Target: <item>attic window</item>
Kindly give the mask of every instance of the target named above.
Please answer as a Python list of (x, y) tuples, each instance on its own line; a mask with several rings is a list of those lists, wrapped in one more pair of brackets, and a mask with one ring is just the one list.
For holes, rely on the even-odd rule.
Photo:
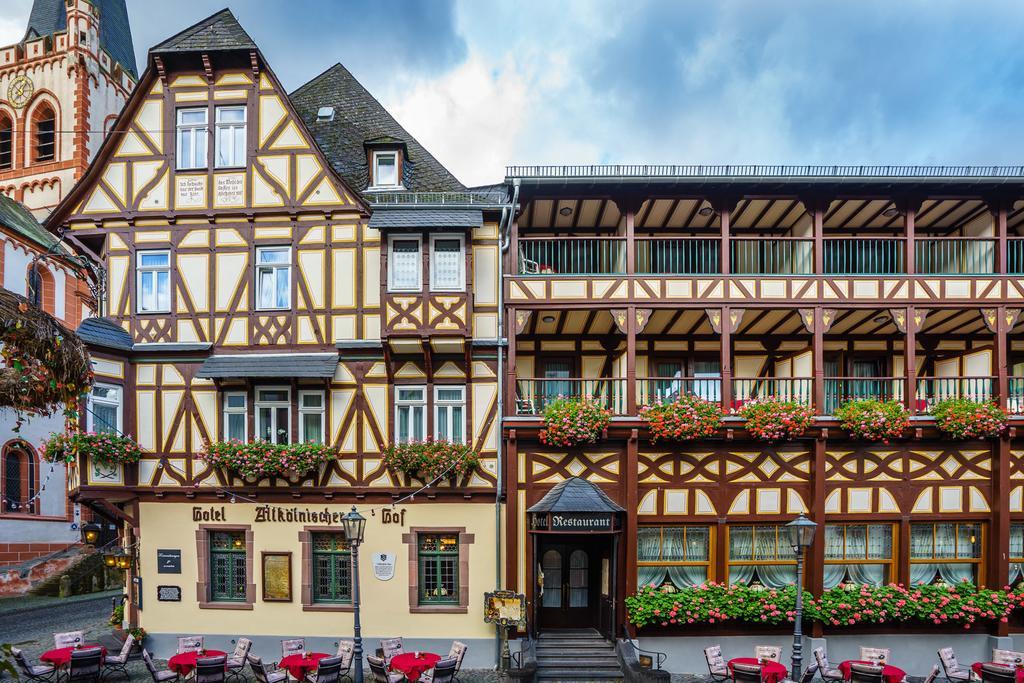
[(326, 122), (333, 121), (334, 117), (334, 108), (331, 106), (323, 106), (318, 109), (317, 116), (317, 122)]
[(397, 187), (399, 184), (398, 165), (398, 157), (397, 152), (393, 151), (383, 152), (373, 152), (372, 186), (377, 188), (390, 187)]

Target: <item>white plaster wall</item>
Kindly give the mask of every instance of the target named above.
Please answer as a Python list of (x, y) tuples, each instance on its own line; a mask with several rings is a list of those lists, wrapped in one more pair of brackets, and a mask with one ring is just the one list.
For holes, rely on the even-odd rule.
[(32, 257), (29, 251), (9, 241), (5, 241), (3, 253), (4, 263), (4, 288), (22, 296), (27, 296), (27, 270)]

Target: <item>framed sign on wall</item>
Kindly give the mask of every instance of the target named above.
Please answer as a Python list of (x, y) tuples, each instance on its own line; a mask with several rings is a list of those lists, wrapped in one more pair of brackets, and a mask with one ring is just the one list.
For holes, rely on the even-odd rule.
[(262, 566), (262, 582), (263, 600), (269, 602), (288, 602), (292, 601), (291, 586), (291, 552), (261, 552)]

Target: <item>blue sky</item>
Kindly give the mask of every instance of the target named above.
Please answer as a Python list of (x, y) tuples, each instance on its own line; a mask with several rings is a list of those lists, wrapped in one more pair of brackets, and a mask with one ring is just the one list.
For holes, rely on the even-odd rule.
[[(287, 87), (294, 88), (337, 61), (346, 65), (412, 133), (468, 185), (498, 181), (509, 163), (927, 163), (1024, 164), (1024, 138), (1020, 133), (1024, 103), (1024, 4), (1016, 0), (679, 0), (675, 1), (519, 0), (498, 3), (479, 0), (234, 0), (127, 0), (141, 67), (147, 47), (229, 4)], [(7, 0), (0, 21), (0, 45), (19, 39), (32, 0)]]

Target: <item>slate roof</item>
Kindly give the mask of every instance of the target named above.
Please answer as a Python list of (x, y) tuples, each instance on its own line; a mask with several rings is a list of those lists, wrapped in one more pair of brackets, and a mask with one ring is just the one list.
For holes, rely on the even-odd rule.
[(268, 354), (224, 355), (207, 358), (197, 372), (197, 377), (210, 378), (265, 377), (270, 378), (329, 378), (334, 376), (338, 362), (338, 355), (334, 353), (320, 354)]
[[(408, 156), (403, 163), (402, 185), (409, 192), (447, 192), (464, 191), (465, 187), (457, 179), (390, 115), (387, 111), (353, 76), (343, 65), (336, 64), (292, 92), (290, 96), (293, 106), (315, 138), (331, 165), (350, 187), (361, 192), (367, 188), (369, 181), (365, 144), (384, 140), (405, 143)], [(317, 110), (325, 105), (335, 108), (333, 121), (317, 121)]]
[(56, 237), (44, 228), (24, 205), (17, 201), (4, 195), (0, 195), (0, 224), (10, 229), (47, 250), (58, 241)]
[(626, 511), (617, 504), (598, 486), (582, 478), (572, 477), (557, 484), (537, 503), (526, 511), (531, 513), (556, 512), (566, 513), (579, 512), (602, 512), (611, 513)]
[(132, 351), (132, 339), (128, 332), (108, 317), (94, 317), (85, 319), (78, 328), (77, 333), (83, 341), (89, 344), (122, 351)]
[[(100, 46), (118, 63), (136, 79), (138, 75), (130, 26), (125, 0), (90, 0), (93, 4), (99, 7), (100, 25)], [(24, 40), (31, 40), (67, 30), (67, 18), (64, 0), (34, 0)]]
[(251, 50), (257, 49), (255, 42), (241, 26), (231, 11), (226, 8), (195, 24), (151, 48), (150, 54), (199, 51)]
[(369, 223), (369, 227), (379, 229), (412, 228), (441, 228), (460, 229), (480, 227), (483, 223), (482, 211), (478, 209), (461, 209), (453, 208), (433, 209), (411, 208), (391, 208), (375, 207)]

